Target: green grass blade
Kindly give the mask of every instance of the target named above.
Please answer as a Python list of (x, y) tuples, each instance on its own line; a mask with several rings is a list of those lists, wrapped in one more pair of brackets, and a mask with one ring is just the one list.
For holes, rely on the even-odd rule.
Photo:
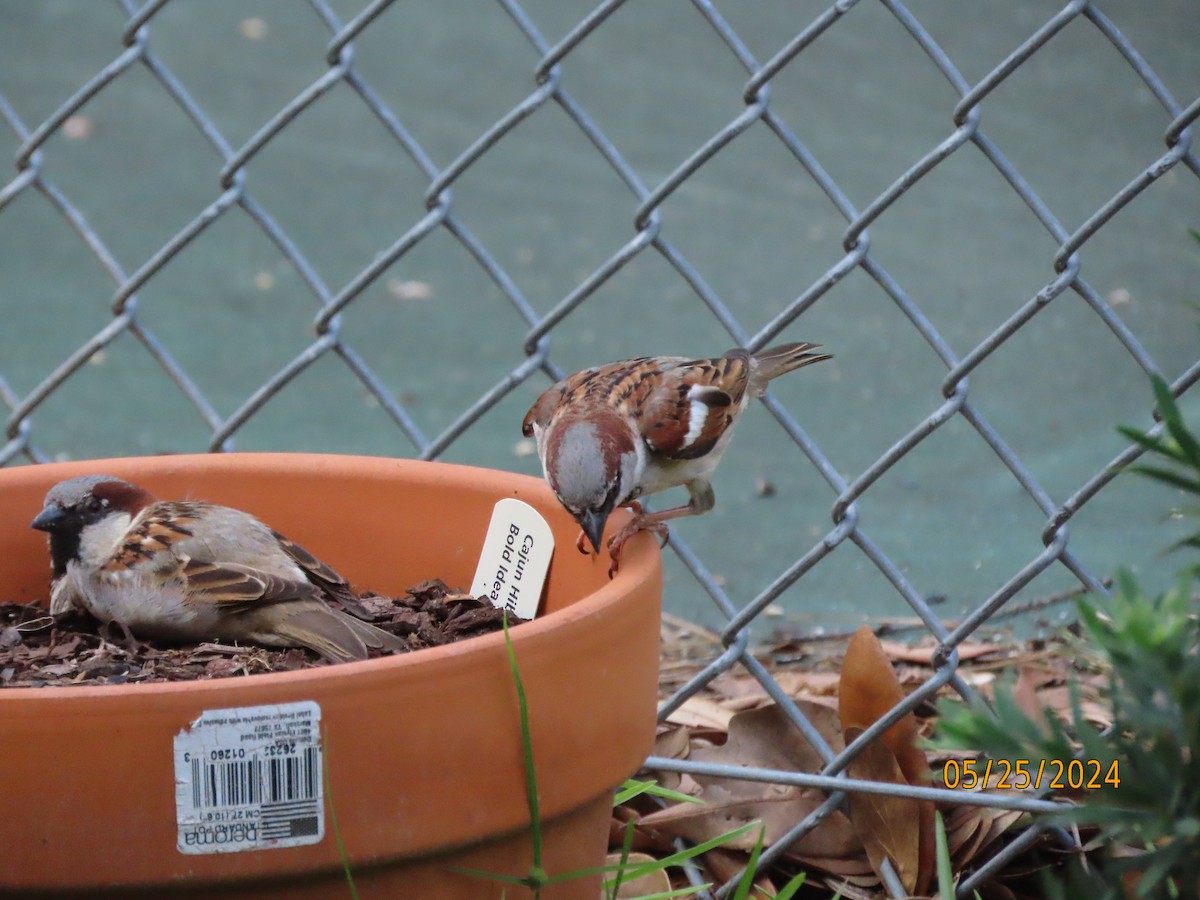
[(517, 695), (530, 821), (533, 866), (527, 881), (536, 891), (537, 886), (545, 882), (546, 877), (543, 867), (541, 825), (538, 793), (529, 719), (527, 698), (514, 651), (506, 614), (502, 620), (510, 669)]
[(939, 897), (953, 899), (955, 895), (954, 880), (952, 866), (944, 820), (940, 812), (935, 812), (936, 840), (936, 855)]
[(654, 782), (648, 781), (627, 780), (622, 785), (620, 790), (615, 794), (613, 803), (614, 807), (619, 806), (638, 796), (649, 791), (654, 786)]
[(635, 898), (635, 900), (671, 900), (671, 898), (686, 897), (694, 896), (700, 892), (708, 889), (712, 887), (712, 883), (706, 883), (702, 885), (693, 885), (664, 892), (659, 892)]
[(801, 872), (791, 879), (776, 895), (775, 900), (791, 900), (794, 896), (804, 884), (807, 877), (807, 873)]
[(1174, 397), (1167, 382), (1159, 376), (1153, 376), (1152, 382), (1156, 400), (1162, 417), (1169, 432), (1184, 455), (1188, 464), (1194, 468), (1200, 468), (1200, 443), (1187, 427)]
[(325, 794), (329, 807), (331, 825), (339, 858), (342, 864), (350, 896), (354, 900), (358, 900), (358, 893), (340, 831), (339, 825), (330, 784), (329, 765), (330, 750), (327, 730), (322, 728), (323, 751), (322, 756), (322, 771), (324, 783)]
[(619, 860), (620, 868), (615, 879), (611, 881), (610, 897), (614, 900), (619, 891), (626, 872), (631, 851), (634, 832), (634, 822), (627, 822), (623, 837), (621, 854)]
[(1135, 428), (1119, 424), (1117, 428), (1118, 433), (1149, 452), (1167, 456), (1179, 462), (1185, 461), (1182, 452), (1167, 441), (1159, 437), (1153, 437)]
[(625, 880), (634, 880), (659, 869), (674, 865), (680, 865), (742, 836), (753, 828), (763, 826), (758, 819), (734, 830), (670, 855), (652, 863), (646, 863), (632, 868), (624, 874)]
[(619, 806), (638, 796), (645, 794), (667, 800), (697, 804), (704, 803), (700, 799), (683, 793), (662, 787), (653, 781), (640, 781), (632, 779), (622, 783), (622, 788), (614, 798), (614, 806)]
[(528, 881), (524, 878), (496, 873), (484, 870), (456, 866), (454, 867), (449, 867), (447, 871), (471, 877), (502, 883), (525, 886)]
[(1156, 466), (1138, 464), (1130, 466), (1128, 470), (1136, 472), (1193, 494), (1200, 494), (1200, 479), (1191, 478), (1174, 470)]
[(750, 891), (752, 889), (757, 872), (759, 858), (763, 849), (765, 833), (765, 827), (761, 827), (757, 838), (732, 900), (748, 900)]

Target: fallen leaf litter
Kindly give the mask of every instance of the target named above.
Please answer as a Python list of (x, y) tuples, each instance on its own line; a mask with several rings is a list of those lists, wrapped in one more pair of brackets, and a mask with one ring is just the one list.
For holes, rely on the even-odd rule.
[[(720, 884), (743, 870), (761, 829), (765, 850), (825, 802), (821, 791), (721, 777), (644, 770), (636, 775), (701, 802), (675, 802), (641, 794), (614, 809), (610, 830), (610, 863), (617, 862), (627, 839), (631, 850), (657, 860), (675, 853), (678, 838), (693, 843), (711, 840), (752, 822), (751, 830), (696, 859), (702, 880)], [(832, 640), (804, 638), (783, 628), (751, 652), (836, 753), (901, 697), (932, 677), (936, 646), (932, 638), (910, 644), (878, 640), (865, 629)], [(882, 795), (852, 794), (852, 799), (757, 873), (756, 889), (771, 897), (797, 873), (807, 873), (800, 897), (870, 900), (883, 896), (878, 866), (886, 855), (908, 890), (931, 889), (932, 803)], [(825, 764), (749, 670), (733, 669), (713, 679), (661, 721), (652, 756), (815, 773)], [(1019, 673), (1025, 691), (1016, 700), (1031, 714), (1045, 706), (1061, 717), (1069, 717), (1071, 684), (1082, 694), (1084, 715), (1097, 726), (1111, 725), (1111, 713), (1097, 698), (1106, 676), (1064, 639), (1017, 641), (1011, 633), (997, 632), (960, 646), (959, 676), (988, 698), (1000, 673)], [(978, 756), (970, 750), (938, 751), (921, 745), (937, 720), (933, 703), (924, 703), (851, 766), (853, 775), (875, 781), (940, 785), (945, 761)], [(1015, 838), (1029, 819), (1018, 811), (940, 802), (954, 871), (970, 872)], [(664, 613), (659, 694), (664, 701), (723, 650), (720, 634)], [(1041, 897), (1042, 874), (1063, 858), (1046, 840), (1034, 841), (982, 888), (984, 897), (1025, 900)], [(658, 889), (682, 889), (689, 882), (674, 866)], [(994, 774), (985, 790), (1001, 790)]]

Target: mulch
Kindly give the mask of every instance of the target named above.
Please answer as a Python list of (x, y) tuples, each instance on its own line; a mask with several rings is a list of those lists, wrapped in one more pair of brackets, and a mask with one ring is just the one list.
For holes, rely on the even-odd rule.
[[(132, 648), (122, 636), (82, 612), (50, 617), (44, 604), (34, 604), (0, 603), (0, 687), (42, 687), (188, 681), (297, 670), (329, 665), (315, 653), (304, 648), (280, 649), (206, 642), (190, 647), (141, 642)], [(408, 651), (434, 647), (502, 630), (504, 610), (452, 588), (433, 578), (410, 588), (405, 594), (393, 598), (366, 592), (360, 597), (373, 625), (405, 639)], [(510, 615), (510, 627), (527, 621)], [(391, 654), (372, 649), (371, 657)]]

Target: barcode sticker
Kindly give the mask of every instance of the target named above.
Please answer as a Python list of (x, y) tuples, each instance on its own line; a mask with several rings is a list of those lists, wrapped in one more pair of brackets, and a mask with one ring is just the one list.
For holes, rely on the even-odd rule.
[(324, 837), (322, 749), (320, 743), (320, 706), (314, 701), (278, 705), (208, 710), (174, 737), (177, 833), (177, 848), (181, 853), (195, 855), (278, 848), (317, 843)]

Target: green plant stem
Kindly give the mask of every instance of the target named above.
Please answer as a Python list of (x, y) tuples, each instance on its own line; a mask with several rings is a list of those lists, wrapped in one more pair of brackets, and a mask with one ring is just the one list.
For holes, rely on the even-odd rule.
[(322, 728), (322, 766), (325, 794), (329, 807), (331, 824), (337, 849), (352, 900), (359, 900), (355, 882), (344, 846), (332, 793), (329, 770), (329, 757), (330, 753), (327, 729)]
[(517, 696), (526, 782), (527, 799), (530, 815), (533, 864), (525, 882), (537, 894), (546, 882), (546, 874), (543, 866), (541, 825), (538, 792), (526, 693), (524, 688), (510, 634), (507, 613), (503, 619), (503, 629), (510, 668)]

